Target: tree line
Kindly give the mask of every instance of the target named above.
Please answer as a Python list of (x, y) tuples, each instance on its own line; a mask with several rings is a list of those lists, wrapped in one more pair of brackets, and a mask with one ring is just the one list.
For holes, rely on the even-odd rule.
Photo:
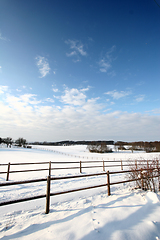
[[(52, 142), (46, 142), (48, 141), (40, 142), (33, 142), (29, 144), (36, 145), (56, 146), (60, 146), (81, 145), (87, 145), (91, 152), (95, 151), (99, 152), (111, 152), (111, 149), (106, 146), (110, 145), (114, 145), (115, 146), (115, 150), (128, 150), (137, 151), (156, 152), (160, 152), (160, 141), (149, 141), (151, 142), (146, 141), (128, 142), (124, 141), (120, 141), (114, 142), (113, 140), (105, 141), (107, 140), (89, 141), (84, 141), (86, 140), (80, 141), (76, 141), (64, 140), (66, 141)], [(6, 147), (12, 147), (10, 146), (15, 145), (21, 147), (26, 147), (27, 143), (26, 139), (22, 138), (18, 138), (18, 139), (14, 141), (11, 137), (3, 138), (0, 137), (0, 144), (3, 143), (4, 143), (8, 146)]]
[(18, 138), (18, 139), (14, 141), (11, 137), (3, 138), (0, 137), (0, 144), (2, 144), (3, 143), (7, 145), (7, 147), (11, 147), (13, 145), (20, 147), (26, 147), (27, 143), (26, 139), (22, 138)]
[(132, 150), (132, 151), (134, 150), (150, 152), (160, 152), (160, 141), (152, 141), (148, 142), (146, 141), (130, 142), (117, 141), (115, 144), (115, 146), (117, 146), (119, 150), (126, 150), (126, 148)]

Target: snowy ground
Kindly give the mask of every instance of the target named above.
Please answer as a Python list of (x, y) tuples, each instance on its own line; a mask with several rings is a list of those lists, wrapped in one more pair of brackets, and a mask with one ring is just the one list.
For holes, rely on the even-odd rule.
[[(96, 239), (133, 240), (145, 240), (160, 239), (160, 193), (145, 192), (140, 190), (134, 190), (131, 184), (112, 185), (111, 192), (112, 195), (108, 197), (106, 187), (51, 197), (50, 213), (46, 216), (45, 211), (45, 199), (41, 199), (28, 202), (21, 203), (0, 207), (0, 239), (64, 239), (75, 240), (79, 239), (88, 240)], [(68, 146), (64, 147), (44, 147), (50, 151), (38, 149), (20, 149), (14, 148), (8, 149), (0, 147), (0, 163), (32, 162), (67, 161), (100, 160), (108, 160), (150, 159), (159, 158), (158, 154), (135, 153), (125, 152), (105, 154), (98, 154), (90, 153), (86, 150), (86, 146)], [(7, 187), (0, 187), (0, 202), (47, 193), (46, 192), (46, 182), (19, 185)], [(98, 176), (96, 177), (57, 181), (52, 183), (51, 192), (53, 192), (106, 183), (106, 176)], [(10, 181), (39, 178), (48, 176), (48, 171), (37, 172), (10, 174)], [(74, 170), (52, 171), (52, 176), (61, 176), (75, 174), (79, 174), (79, 169)], [(112, 180), (116, 181), (126, 177), (123, 175), (116, 175)], [(6, 174), (0, 174), (0, 182), (4, 182), (6, 178)], [(120, 166), (108, 169), (112, 171), (120, 170)], [(6, 171), (6, 166), (0, 166), (0, 171)], [(92, 172), (99, 172), (103, 169), (92, 169)], [(11, 166), (11, 170), (19, 169), (16, 166)], [(83, 173), (90, 172), (88, 168)], [(36, 148), (42, 148), (42, 146), (36, 146)], [(29, 165), (29, 168), (37, 167)], [(27, 170), (28, 166), (23, 166)]]

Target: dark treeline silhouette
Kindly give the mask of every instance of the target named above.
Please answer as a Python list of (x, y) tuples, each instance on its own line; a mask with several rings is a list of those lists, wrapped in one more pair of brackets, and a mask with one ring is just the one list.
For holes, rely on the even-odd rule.
[(119, 148), (117, 149), (124, 150), (126, 149), (126, 146), (129, 146), (132, 151), (135, 150), (142, 150), (148, 152), (160, 152), (160, 141), (156, 141), (150, 142), (144, 141), (132, 142), (128, 142), (118, 141), (114, 144)]
[(65, 140), (67, 141), (53, 142), (34, 142), (29, 144), (36, 145), (42, 145), (55, 146), (59, 146), (66, 145), (64, 146), (75, 145), (99, 145), (103, 143), (105, 143), (107, 145), (114, 145), (114, 141), (113, 140), (107, 141), (103, 140), (102, 142), (102, 140), (94, 141), (84, 141), (86, 140), (80, 141), (73, 141)]
[[(48, 141), (41, 142), (35, 141), (37, 142), (30, 142), (31, 145), (37, 145), (56, 146), (61, 146), (80, 145), (115, 145), (115, 149), (116, 148), (119, 150), (124, 150), (129, 149), (133, 151), (137, 151), (136, 150), (140, 151), (142, 150), (148, 152), (160, 152), (160, 141), (149, 141), (151, 142), (145, 141), (129, 142), (123, 141), (119, 141), (115, 142), (112, 140), (106, 140), (88, 141), (84, 140), (80, 141), (64, 140), (65, 141), (51, 142), (46, 142)], [(27, 144), (26, 139), (22, 138), (18, 138), (18, 139), (14, 141), (11, 137), (3, 138), (0, 137), (0, 144), (3, 143), (7, 144), (7, 147), (11, 147), (12, 144), (19, 146), (24, 146), (24, 148)]]

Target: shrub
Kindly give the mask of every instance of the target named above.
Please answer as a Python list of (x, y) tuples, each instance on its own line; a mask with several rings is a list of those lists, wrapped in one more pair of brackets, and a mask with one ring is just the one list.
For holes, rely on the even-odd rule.
[(101, 153), (111, 153), (112, 151), (113, 150), (109, 148), (106, 144), (102, 144), (98, 145), (99, 144), (95, 144), (93, 145), (88, 145), (87, 148), (90, 152)]
[[(154, 160), (150, 161), (142, 160), (143, 161), (138, 161), (138, 165), (136, 161), (135, 160), (135, 165), (130, 165), (129, 170), (131, 170), (131, 172), (127, 174), (127, 178), (130, 180), (137, 179), (135, 182), (136, 184), (136, 188), (140, 188), (144, 190), (157, 191), (159, 190), (160, 186), (160, 173), (159, 162), (158, 160)], [(138, 170), (140, 171), (137, 171)]]

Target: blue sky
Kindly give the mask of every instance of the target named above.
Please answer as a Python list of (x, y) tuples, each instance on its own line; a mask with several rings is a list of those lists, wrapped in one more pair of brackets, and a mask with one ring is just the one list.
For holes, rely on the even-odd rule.
[(0, 136), (5, 137), (9, 136), (15, 139), (23, 137), (30, 141), (88, 140), (111, 140), (136, 141), (140, 140), (147, 141), (160, 140), (160, 30), (160, 1), (149, 0), (143, 1), (136, 0), (132, 1), (124, 0), (100, 1), (88, 0), (76, 1), (70, 0), (66, 1), (62, 0), (29, 0), (25, 1), (17, 0), (0, 0)]

